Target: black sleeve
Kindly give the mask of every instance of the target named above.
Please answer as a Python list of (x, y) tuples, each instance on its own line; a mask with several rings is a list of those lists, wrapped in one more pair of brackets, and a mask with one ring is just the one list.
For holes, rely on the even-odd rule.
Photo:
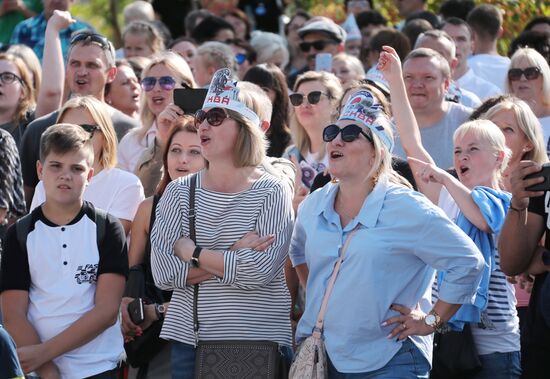
[(128, 273), (128, 257), (126, 239), (124, 230), (118, 219), (108, 213), (105, 228), (105, 235), (99, 249), (99, 255), (100, 255), (98, 271), (98, 276), (104, 273), (117, 273), (127, 277)]
[(528, 211), (535, 214), (539, 215), (545, 219), (546, 221), (546, 213), (545, 209), (546, 209), (544, 202), (546, 194), (546, 192), (544, 195), (537, 197), (530, 198), (529, 202)]
[(392, 160), (392, 166), (395, 171), (409, 182), (416, 191), (417, 188), (413, 173), (407, 160), (401, 158), (393, 155)]
[(15, 224), (10, 226), (3, 241), (0, 269), (0, 292), (7, 290), (22, 290), (29, 291), (31, 281), (28, 261), (28, 257), (26, 249), (21, 249), (17, 240), (16, 226)]
[(58, 112), (53, 113), (35, 120), (28, 125), (22, 139), (20, 149), (20, 154), (22, 169), (23, 181), (25, 185), (33, 188), (37, 185), (39, 181), (36, 167), (36, 163), (39, 159), (40, 141), (41, 136), (46, 129), (55, 123)]

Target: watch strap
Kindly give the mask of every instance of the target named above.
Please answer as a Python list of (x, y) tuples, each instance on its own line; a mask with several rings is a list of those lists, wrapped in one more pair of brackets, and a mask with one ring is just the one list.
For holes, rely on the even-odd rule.
[(202, 251), (202, 248), (198, 246), (196, 246), (193, 253), (191, 258), (191, 262), (192, 266), (198, 268), (199, 266), (199, 257)]

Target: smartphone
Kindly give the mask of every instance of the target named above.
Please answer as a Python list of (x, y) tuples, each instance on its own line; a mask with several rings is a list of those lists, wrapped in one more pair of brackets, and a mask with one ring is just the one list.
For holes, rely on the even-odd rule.
[(175, 88), (173, 94), (174, 100), (174, 104), (181, 108), (184, 112), (186, 114), (194, 115), (203, 105), (209, 89), (201, 88)]
[(540, 171), (526, 176), (524, 179), (529, 179), (539, 177), (541, 176), (544, 177), (544, 181), (531, 186), (526, 188), (526, 190), (531, 191), (545, 191), (550, 190), (550, 163), (546, 163), (542, 165), (542, 170)]
[(332, 72), (332, 54), (328, 53), (320, 53), (315, 55), (315, 71), (321, 71)]
[(143, 323), (145, 319), (145, 315), (144, 306), (142, 298), (137, 298), (128, 304), (128, 311), (131, 321), (136, 325)]

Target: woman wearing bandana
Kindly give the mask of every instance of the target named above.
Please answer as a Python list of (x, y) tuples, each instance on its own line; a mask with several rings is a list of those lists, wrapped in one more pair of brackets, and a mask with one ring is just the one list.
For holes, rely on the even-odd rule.
[[(353, 232), (329, 300), (324, 319), (323, 335), (328, 357), (328, 378), (364, 377), (373, 378), (428, 378), (432, 352), (432, 333), (453, 315), (461, 304), (471, 302), (480, 279), (483, 258), (471, 240), (424, 197), (404, 185), (404, 181), (390, 168), (393, 139), (389, 119), (373, 105), (372, 93), (360, 90), (348, 100), (336, 124), (327, 126), (323, 132), (329, 163), (329, 173), (338, 180), (309, 195), (300, 206), (290, 249), (290, 256), (299, 273), (307, 293), (305, 312), (298, 325), (296, 335), (297, 343), (312, 334), (331, 272), (347, 237)], [(440, 300), (431, 307), (431, 287), (434, 271), (443, 269), (449, 272), (441, 286)]]
[[(290, 186), (258, 167), (265, 158), (266, 139), (257, 113), (260, 105), (252, 92), (233, 84), (230, 69), (221, 69), (214, 76), (202, 110), (197, 111), (196, 120), (203, 156), (207, 161), (207, 167), (196, 175), (195, 196), (195, 242), (190, 238), (189, 215), (191, 176), (178, 179), (168, 185), (157, 209), (156, 221), (151, 234), (152, 270), (156, 285), (163, 290), (173, 290), (172, 300), (165, 317), (161, 337), (172, 341), (172, 378), (193, 378), (196, 341), (229, 340), (245, 340), (270, 341), (279, 344), (279, 350), (288, 358), (292, 341), (289, 315), (290, 301), (283, 270), (292, 229), (292, 193)], [(199, 284), (197, 303), (198, 330), (194, 330), (194, 284)]]

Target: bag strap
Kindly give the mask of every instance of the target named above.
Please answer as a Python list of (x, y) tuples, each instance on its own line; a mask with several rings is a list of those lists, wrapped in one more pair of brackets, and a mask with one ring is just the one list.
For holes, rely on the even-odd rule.
[[(196, 216), (195, 205), (195, 197), (197, 178), (198, 174), (194, 174), (191, 178), (190, 182), (189, 205), (188, 217), (189, 227), (189, 237), (196, 245), (196, 237), (195, 220)], [(198, 295), (199, 285), (195, 283), (193, 290), (193, 323), (196, 345), (198, 342), (199, 329), (198, 312)]]
[(343, 260), (352, 237), (357, 230), (357, 225), (348, 235), (343, 246), (340, 250), (338, 259), (336, 262), (322, 301), (319, 313), (317, 319), (316, 324), (313, 330), (313, 336), (320, 338), (322, 334), (325, 314), (328, 303), (329, 298), (331, 294), (339, 271)]

